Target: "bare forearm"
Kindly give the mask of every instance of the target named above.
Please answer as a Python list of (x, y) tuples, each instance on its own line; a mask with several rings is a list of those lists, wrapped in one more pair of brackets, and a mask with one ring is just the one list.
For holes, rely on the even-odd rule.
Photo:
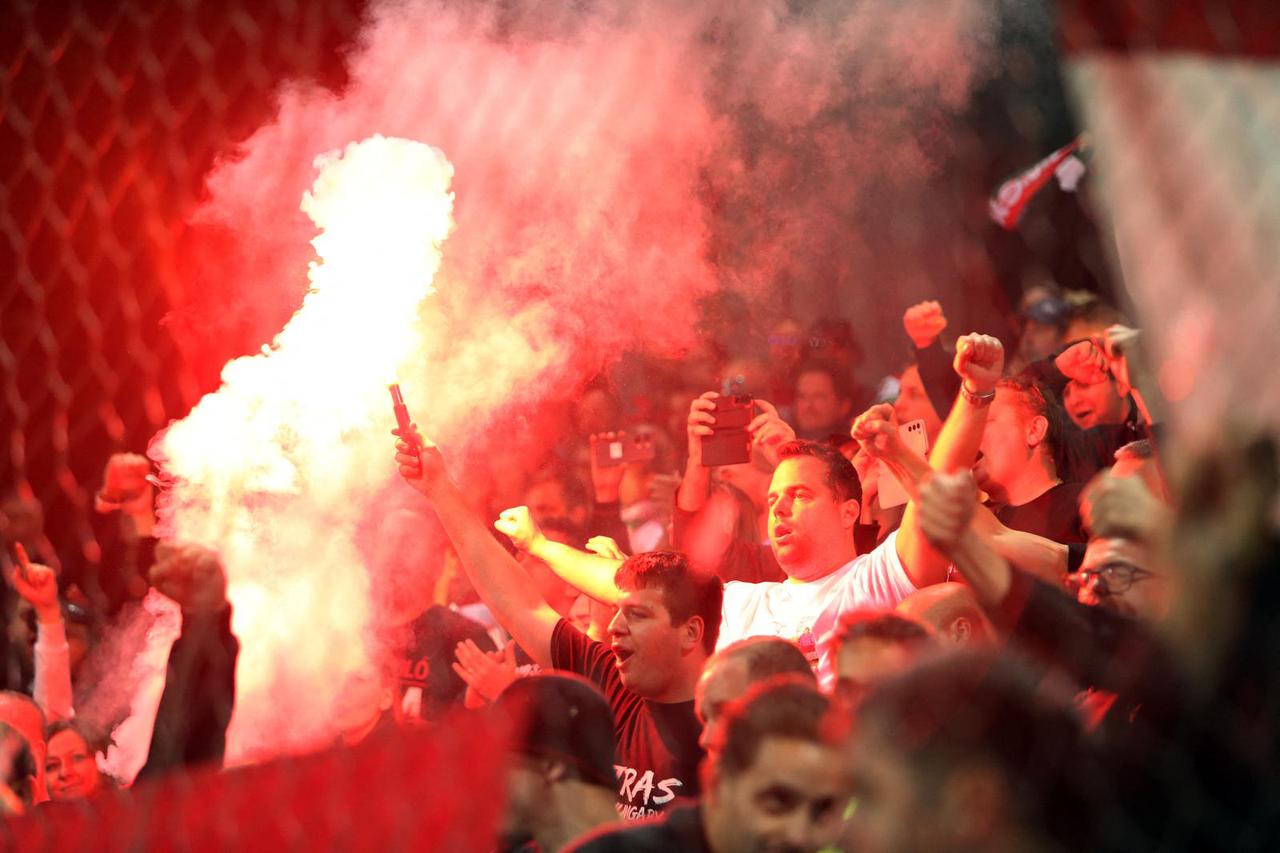
[(700, 511), (707, 501), (710, 489), (710, 470), (697, 461), (690, 459), (687, 464), (684, 475), (677, 493), (676, 505), (679, 509), (692, 513)]
[(1059, 586), (1067, 571), (1068, 549), (1065, 545), (1037, 535), (1012, 529), (1001, 523), (990, 509), (980, 504), (976, 508), (972, 524), (972, 531), (1001, 557), (1014, 566), (1052, 585)]
[(980, 447), (987, 418), (988, 405), (976, 406), (969, 401), (963, 392), (957, 396), (938, 437), (929, 459), (931, 467), (935, 470), (948, 473), (972, 467)]
[(997, 607), (1003, 602), (1009, 591), (1012, 581), (1012, 570), (1008, 562), (987, 544), (971, 527), (964, 534), (950, 555), (955, 567), (969, 584), (979, 601), (986, 607)]
[(445, 477), (429, 489), (428, 495), (446, 532), (454, 546), (463, 567), (477, 592), (496, 618), (530, 656), (543, 665), (550, 664), (550, 638), (558, 617), (538, 592), (536, 586), (526, 572), (489, 532), (485, 524), (468, 505), (456, 485)]
[(593, 599), (608, 605), (615, 605), (623, 596), (614, 583), (614, 577), (621, 562), (576, 549), (571, 546), (541, 537), (530, 545), (529, 553), (546, 562), (559, 577)]

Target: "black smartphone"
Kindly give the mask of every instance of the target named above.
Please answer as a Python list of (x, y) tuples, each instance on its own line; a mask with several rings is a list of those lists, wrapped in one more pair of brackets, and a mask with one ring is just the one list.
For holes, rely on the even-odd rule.
[(712, 426), (713, 435), (702, 438), (702, 463), (706, 468), (744, 463), (750, 461), (750, 437), (747, 428), (753, 417), (754, 405), (751, 397), (739, 395), (717, 398), (714, 412), (715, 422)]
[(622, 434), (612, 440), (601, 439), (596, 441), (594, 447), (594, 463), (600, 468), (614, 467), (634, 462), (648, 462), (653, 460), (655, 455), (654, 445), (648, 436)]

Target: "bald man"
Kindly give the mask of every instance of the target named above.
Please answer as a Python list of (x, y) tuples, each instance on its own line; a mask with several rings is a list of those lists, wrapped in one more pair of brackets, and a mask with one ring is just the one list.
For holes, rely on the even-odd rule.
[(896, 608), (896, 612), (927, 626), (944, 644), (957, 647), (984, 647), (995, 642), (994, 629), (970, 588), (965, 584), (950, 582), (926, 587), (908, 596)]

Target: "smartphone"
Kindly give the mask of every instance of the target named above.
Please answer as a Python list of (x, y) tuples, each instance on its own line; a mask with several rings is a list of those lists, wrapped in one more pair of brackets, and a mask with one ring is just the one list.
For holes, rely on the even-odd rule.
[(751, 397), (739, 395), (717, 398), (714, 412), (715, 422), (712, 426), (713, 435), (702, 438), (702, 466), (714, 467), (744, 463), (750, 461), (750, 437), (747, 428), (753, 417), (754, 405)]
[(402, 439), (411, 445), (416, 446), (417, 442), (416, 435), (413, 430), (413, 425), (406, 406), (398, 383), (394, 383), (389, 386), (389, 390), (392, 400), (393, 410)]
[(621, 434), (612, 441), (598, 440), (594, 446), (594, 456), (596, 467), (607, 468), (635, 462), (649, 462), (655, 458), (655, 448), (649, 436)]
[[(897, 507), (907, 503), (909, 496), (898, 480), (882, 463), (879, 467), (878, 486), (878, 502), (882, 509)], [(907, 447), (927, 458), (928, 448), (928, 441), (923, 419), (918, 419), (899, 426), (899, 433)]]

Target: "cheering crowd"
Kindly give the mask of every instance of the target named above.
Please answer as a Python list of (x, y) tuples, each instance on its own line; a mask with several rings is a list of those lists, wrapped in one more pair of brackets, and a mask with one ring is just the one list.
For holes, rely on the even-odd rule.
[[(533, 473), (501, 454), (461, 467), (416, 428), (398, 429), (387, 445), (415, 502), (382, 520), (383, 540), (414, 560), (388, 636), (378, 638), (398, 663), (343, 684), (337, 750), (461, 713), (498, 715), (513, 727), (500, 844), (549, 851), (1278, 849), (1280, 682), (1276, 677), (1276, 450), (1271, 438), (1226, 425), (1216, 445), (1172, 451), (1159, 383), (1131, 321), (1097, 297), (1040, 288), (1026, 294), (1009, 338), (953, 333), (939, 302), (915, 304), (902, 319), (915, 359), (875, 388), (858, 384), (859, 346), (846, 323), (781, 321), (753, 351), (729, 354), (710, 345), (680, 364), (652, 364), (641, 383), (589, 385)], [(0, 724), (0, 812), (58, 809), (137, 782), (109, 775), (105, 756), (118, 708), (83, 714), (82, 703), (99, 681), (123, 676), (95, 666), (113, 624), (155, 594), (178, 604), (181, 619), (139, 779), (221, 762), (234, 701), (239, 650), (219, 554), (202, 546), (156, 541), (150, 466), (140, 455), (114, 455), (107, 464), (97, 508), (124, 531), (107, 573), (63, 572), (31, 499), (12, 498), (3, 509), (8, 566)]]

